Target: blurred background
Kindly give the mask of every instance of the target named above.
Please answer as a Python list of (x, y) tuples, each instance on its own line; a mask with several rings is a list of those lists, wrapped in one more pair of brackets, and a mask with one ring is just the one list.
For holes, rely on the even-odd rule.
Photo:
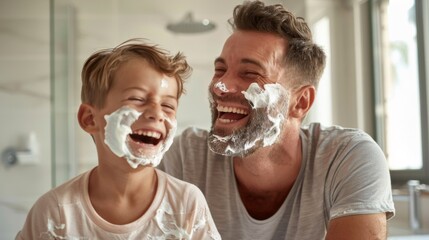
[[(187, 93), (181, 98), (178, 114), (179, 132), (190, 125), (208, 129), (211, 125), (207, 89), (213, 73), (213, 61), (220, 53), (224, 41), (231, 32), (227, 21), (232, 15), (232, 8), (243, 1), (235, 0), (188, 0), (176, 1), (162, 0), (152, 1), (130, 0), (0, 0), (0, 107), (1, 111), (0, 140), (1, 161), (0, 166), (0, 239), (13, 239), (23, 224), (27, 213), (34, 201), (45, 192), (97, 164), (95, 148), (91, 138), (77, 124), (76, 115), (80, 100), (80, 73), (83, 63), (90, 54), (100, 49), (113, 47), (130, 38), (145, 38), (174, 53), (181, 51), (186, 55), (194, 70), (186, 85)], [(265, 0), (266, 4), (281, 3), (298, 16), (304, 17), (312, 29), (315, 41), (325, 49), (328, 57), (327, 65), (319, 87), (316, 103), (306, 121), (316, 121), (327, 125), (336, 124), (365, 130), (375, 139), (387, 156), (395, 189), (395, 194), (409, 196), (402, 191), (408, 180), (418, 180), (420, 184), (429, 183), (428, 117), (429, 21), (428, 0)], [(397, 198), (398, 213), (389, 235), (403, 235), (409, 231), (409, 198)], [(429, 228), (429, 196), (423, 191), (419, 194), (421, 229)]]

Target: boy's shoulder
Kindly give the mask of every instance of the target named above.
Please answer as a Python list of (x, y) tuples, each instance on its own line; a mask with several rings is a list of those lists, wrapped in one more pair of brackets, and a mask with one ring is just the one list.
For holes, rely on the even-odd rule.
[[(203, 193), (196, 185), (184, 181), (174, 177), (162, 171), (157, 169), (157, 173), (159, 177), (157, 179), (164, 179), (165, 184), (164, 189), (163, 204), (167, 204), (176, 212), (180, 212), (184, 214), (193, 214), (200, 213), (208, 211), (208, 205)], [(158, 184), (158, 190), (163, 187)]]
[(80, 202), (82, 198), (82, 194), (80, 193), (84, 191), (83, 184), (84, 180), (87, 173), (84, 173), (71, 179), (58, 186), (51, 189), (39, 197), (32, 207), (33, 211), (42, 213), (44, 215), (53, 215), (57, 214), (58, 208), (61, 206), (70, 204)]
[(58, 186), (53, 188), (41, 196), (37, 201), (37, 203), (42, 204), (50, 203), (61, 204), (68, 204), (73, 203), (82, 199), (82, 193), (88, 188), (84, 185), (86, 181), (87, 183), (87, 178), (90, 172), (91, 171), (87, 171), (63, 183)]
[(157, 174), (159, 179), (160, 179), (165, 182), (167, 188), (179, 190), (187, 190), (192, 189), (190, 190), (199, 189), (198, 187), (191, 183), (184, 181), (173, 176), (161, 170), (157, 169), (156, 170)]
[(166, 194), (173, 195), (174, 195), (180, 199), (188, 199), (186, 200), (194, 199), (198, 200), (199, 199), (204, 198), (203, 194), (199, 188), (195, 185), (172, 176), (167, 173), (163, 172), (162, 170), (156, 169), (158, 177), (158, 178), (160, 182), (159, 186), (166, 189), (165, 190)]

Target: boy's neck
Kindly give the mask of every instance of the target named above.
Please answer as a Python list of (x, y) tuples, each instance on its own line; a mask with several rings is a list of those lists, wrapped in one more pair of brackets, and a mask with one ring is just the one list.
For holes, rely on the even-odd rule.
[(153, 167), (139, 167), (136, 169), (127, 170), (118, 168), (113, 169), (108, 166), (99, 165), (91, 173), (89, 180), (88, 192), (92, 205), (98, 214), (105, 220), (114, 224), (125, 224), (134, 221), (142, 216), (150, 206), (155, 196), (157, 187), (157, 174)]

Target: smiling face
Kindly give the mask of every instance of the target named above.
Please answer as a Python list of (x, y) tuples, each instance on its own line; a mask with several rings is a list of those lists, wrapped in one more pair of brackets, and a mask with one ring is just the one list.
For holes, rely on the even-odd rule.
[[(287, 118), (288, 104), (288, 92), (285, 88), (286, 84), (285, 78), (284, 58), (286, 44), (284, 39), (273, 34), (247, 31), (235, 31), (226, 42), (220, 56), (215, 61), (215, 72), (210, 87), (212, 115), (212, 127), (209, 142), (210, 148), (215, 152), (226, 155), (237, 156), (245, 156), (252, 153), (261, 146), (266, 146), (263, 142), (272, 135), (271, 129), (275, 129), (277, 137), (282, 123)], [(255, 105), (255, 99), (246, 98), (244, 93), (257, 89), (256, 99), (272, 96), (266, 86), (275, 86), (276, 100), (262, 107)], [(256, 87), (248, 88), (252, 83), (257, 83)]]
[(154, 69), (146, 60), (139, 58), (133, 58), (119, 66), (113, 77), (113, 84), (107, 95), (104, 106), (96, 112), (95, 120), (102, 123), (100, 127), (106, 131), (100, 131), (98, 137), (104, 141), (113, 153), (120, 157), (125, 157), (133, 168), (136, 168), (139, 164), (156, 166), (171, 143), (174, 133), (176, 125), (176, 112), (178, 105), (177, 95), (178, 89), (176, 80), (161, 73)]

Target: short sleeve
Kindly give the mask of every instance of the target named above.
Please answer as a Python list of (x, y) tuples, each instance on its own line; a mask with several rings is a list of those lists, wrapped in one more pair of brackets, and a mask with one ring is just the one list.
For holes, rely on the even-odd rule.
[(385, 212), (388, 219), (394, 216), (394, 206), (392, 198), (390, 175), (386, 160), (384, 154), (377, 144), (367, 135), (363, 133), (358, 133), (355, 137), (351, 138), (350, 142), (344, 146), (343, 151), (339, 152), (338, 156), (330, 170), (332, 178), (329, 187), (330, 219), (348, 215), (365, 214), (369, 214)]
[(56, 199), (52, 191), (45, 194), (37, 200), (30, 210), (27, 216), (26, 220), (22, 229), (17, 235), (15, 239), (21, 240), (22, 239), (50, 239), (50, 237), (55, 237), (55, 235), (63, 235), (61, 226), (54, 224), (56, 223), (60, 223), (61, 221), (60, 213)]

